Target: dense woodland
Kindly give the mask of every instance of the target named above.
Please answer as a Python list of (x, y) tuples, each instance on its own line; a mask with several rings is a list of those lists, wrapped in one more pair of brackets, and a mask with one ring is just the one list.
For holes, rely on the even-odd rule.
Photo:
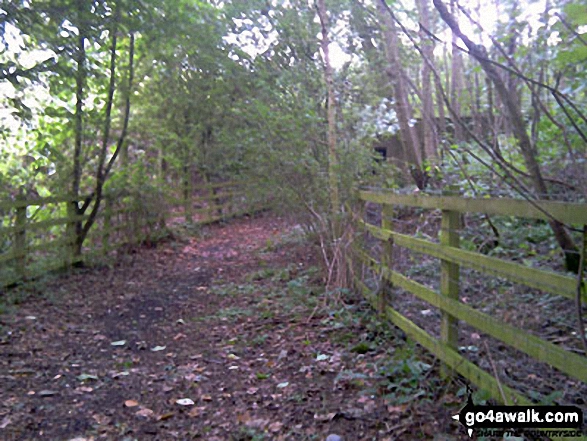
[[(468, 195), (583, 201), (586, 187), (585, 156), (587, 137), (585, 78), (587, 12), (583, 4), (572, 2), (479, 1), (472, 3), (447, 2), (323, 1), (220, 2), (210, 1), (3, 1), (0, 9), (2, 30), (1, 81), (2, 98), (1, 199), (70, 194), (84, 201), (71, 207), (71, 214), (91, 214), (76, 230), (80, 248), (94, 223), (105, 191), (133, 187), (151, 201), (168, 188), (188, 190), (195, 183), (235, 179), (259, 180), (313, 231), (320, 232), (347, 211), (353, 188), (361, 185), (436, 192), (449, 188)], [(578, 269), (578, 245), (564, 226), (554, 220), (549, 223), (561, 250), (565, 250), (568, 270)]]
[[(586, 340), (583, 302), (587, 233), (583, 208), (587, 198), (587, 3), (569, 0), (206, 0), (0, 0), (0, 284), (18, 298), (20, 290), (38, 290), (48, 305), (22, 302), (24, 318), (0, 314), (0, 373), (8, 386), (0, 392), (0, 429), (16, 439), (32, 439), (45, 433), (63, 437), (88, 432), (105, 439), (127, 439), (158, 433), (165, 438), (246, 439), (322, 439), (326, 426), (348, 431), (348, 439), (400, 439), (404, 436), (462, 435), (446, 413), (464, 403), (465, 383), (439, 384), (447, 365), (490, 394), (477, 400), (557, 402), (584, 406)], [(68, 269), (96, 247), (101, 263), (53, 282), (29, 276), (38, 256)], [(224, 221), (223, 207), (236, 201), (247, 205), (239, 214), (269, 209), (272, 215), (203, 231), (192, 213), (204, 210)], [(84, 393), (93, 411), (75, 419), (65, 403), (38, 407), (36, 400), (60, 395), (75, 402)], [(110, 246), (127, 231), (158, 249), (112, 255)], [(436, 356), (425, 363), (400, 329)], [(372, 317), (365, 298), (397, 328)], [(118, 420), (121, 406), (142, 421)], [(201, 406), (177, 413), (176, 406), (192, 406), (196, 388)], [(169, 344), (169, 364), (163, 370), (159, 357)], [(102, 400), (125, 403), (106, 412)], [(144, 342), (157, 333), (167, 344)], [(228, 376), (220, 359), (234, 365)], [(51, 240), (58, 255), (44, 249)], [(424, 205), (412, 198), (429, 194)], [(81, 383), (71, 397), (70, 382)], [(247, 432), (235, 436), (239, 423)], [(20, 380), (35, 371), (30, 383)], [(270, 358), (261, 369), (254, 363)], [(485, 197), (494, 204), (485, 211)]]

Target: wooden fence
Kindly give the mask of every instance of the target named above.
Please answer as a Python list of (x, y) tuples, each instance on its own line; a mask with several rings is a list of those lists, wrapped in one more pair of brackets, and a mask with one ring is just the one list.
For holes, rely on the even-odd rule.
[(73, 217), (67, 206), (73, 203), (82, 203), (83, 199), (66, 196), (61, 196), (0, 202), (0, 290), (21, 281), (33, 279), (48, 272), (66, 267), (80, 261), (99, 256), (106, 256), (112, 251), (126, 245), (139, 243), (155, 236), (167, 225), (176, 221), (203, 224), (237, 216), (263, 208), (267, 202), (254, 187), (254, 183), (233, 181), (195, 186), (187, 199), (183, 196), (175, 196), (173, 192), (161, 191), (156, 194), (127, 192), (106, 194), (103, 199), (97, 219), (84, 243), (82, 255), (74, 255), (75, 224), (88, 220), (88, 214)]
[[(503, 384), (491, 374), (465, 358), (459, 351), (458, 322), (462, 321), (510, 346), (554, 367), (570, 377), (587, 383), (587, 357), (568, 350), (504, 322), (459, 301), (459, 274), (461, 267), (468, 268), (559, 296), (575, 300), (577, 293), (577, 279), (563, 274), (538, 269), (459, 248), (459, 226), (462, 213), (478, 213), (550, 220), (550, 216), (566, 224), (587, 225), (587, 205), (546, 201), (540, 201), (535, 204), (526, 201), (507, 199), (473, 199), (449, 196), (403, 195), (380, 191), (359, 191), (361, 201), (382, 205), (382, 218), (381, 227), (360, 220), (362, 228), (383, 243), (381, 258), (373, 258), (364, 247), (355, 250), (358, 260), (372, 270), (391, 287), (401, 288), (440, 310), (441, 314), (439, 338), (435, 338), (398, 311), (389, 292), (380, 289), (376, 295), (359, 277), (355, 279), (356, 285), (369, 301), (398, 327), (442, 361), (445, 373), (456, 371), (500, 402), (522, 405), (531, 404), (530, 400), (514, 389)], [(394, 232), (393, 219), (394, 206), (405, 206), (442, 210), (439, 243)], [(394, 270), (392, 250), (396, 246), (440, 259), (440, 288), (438, 292)], [(581, 297), (583, 304), (587, 303), (586, 289), (582, 286)]]

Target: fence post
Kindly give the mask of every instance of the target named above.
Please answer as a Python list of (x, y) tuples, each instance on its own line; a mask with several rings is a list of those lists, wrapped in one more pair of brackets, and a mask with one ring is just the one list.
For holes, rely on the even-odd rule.
[(184, 182), (184, 221), (187, 225), (193, 223), (193, 189), (191, 179)]
[(112, 200), (109, 194), (104, 197), (103, 231), (102, 236), (102, 254), (107, 255), (109, 247), (110, 239), (110, 234), (112, 222)]
[(206, 189), (207, 197), (206, 202), (207, 200), (207, 208), (206, 213), (207, 215), (206, 222), (212, 222), (215, 215), (216, 209), (216, 201), (214, 189), (212, 181), (208, 181)]
[[(459, 232), (460, 224), (460, 213), (456, 211), (446, 210), (442, 210), (440, 245), (458, 248), (460, 240)], [(459, 296), (459, 265), (445, 260), (441, 260), (441, 294), (454, 300), (458, 300)], [(441, 340), (451, 348), (457, 349), (458, 345), (458, 319), (443, 311), (441, 321)], [(448, 366), (444, 365), (441, 368), (441, 375), (445, 377), (451, 376), (452, 372)]]
[(26, 263), (27, 255), (26, 250), (27, 246), (26, 241), (26, 236), (27, 206), (25, 202), (24, 196), (20, 195), (17, 199), (18, 203), (22, 202), (24, 205), (22, 206), (19, 204), (16, 209), (16, 213), (15, 226), (16, 226), (14, 242), (14, 252), (17, 257), (15, 258), (16, 270), (21, 279), (26, 279)]
[(79, 220), (75, 220), (78, 216), (78, 201), (73, 199), (66, 202), (66, 211), (68, 220), (66, 226), (65, 234), (67, 242), (66, 248), (66, 252), (64, 260), (65, 266), (69, 267), (75, 264), (77, 259), (80, 257), (78, 252), (77, 243), (77, 236), (79, 232), (78, 226)]
[[(385, 314), (385, 307), (387, 304), (391, 304), (392, 284), (381, 275), (380, 283), (381, 283), (377, 299), (378, 309), (381, 314)], [(393, 237), (390, 237), (383, 245), (381, 260), (382, 267), (381, 271), (383, 274), (383, 268), (387, 267), (391, 272), (393, 264)], [(384, 204), (382, 207), (382, 215), (381, 228), (388, 230), (393, 230), (393, 206)]]

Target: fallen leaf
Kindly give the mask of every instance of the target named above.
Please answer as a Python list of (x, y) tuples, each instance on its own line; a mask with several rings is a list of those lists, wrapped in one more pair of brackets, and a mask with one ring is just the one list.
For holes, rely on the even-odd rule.
[(157, 419), (160, 421), (163, 421), (172, 418), (174, 415), (173, 411), (168, 413), (160, 415)]
[(5, 428), (10, 424), (11, 424), (11, 421), (9, 417), (5, 417), (0, 424), (0, 429), (4, 429)]
[(140, 404), (137, 401), (133, 400), (126, 400), (124, 404), (126, 407), (130, 408), (138, 406)]
[(237, 422), (243, 424), (247, 422), (251, 419), (250, 414), (247, 412), (243, 414), (237, 414)]
[(98, 380), (98, 377), (94, 375), (82, 373), (76, 378), (80, 381), (94, 380)]
[(205, 407), (193, 407), (188, 413), (189, 416), (195, 418), (200, 416), (206, 409)]
[(268, 420), (260, 419), (253, 419), (255, 420), (250, 420), (245, 423), (246, 426), (252, 428), (263, 429), (267, 426), (269, 421)]
[(54, 396), (58, 394), (58, 392), (49, 390), (43, 390), (39, 392), (39, 396), (44, 397), (50, 397)]
[(113, 346), (124, 346), (126, 344), (126, 340), (118, 340), (120, 341), (115, 341), (110, 343), (112, 347)]
[(154, 412), (150, 409), (146, 408), (142, 408), (144, 409), (141, 409), (135, 413), (136, 416), (144, 418), (150, 418), (154, 416)]
[(166, 349), (166, 346), (156, 346), (152, 348), (151, 347), (151, 351), (155, 352), (160, 351), (162, 351)]
[(284, 388), (288, 386), (289, 384), (289, 382), (285, 381), (287, 382), (284, 382), (277, 384), (277, 388)]
[(201, 397), (203, 401), (212, 401), (212, 397), (209, 395), (204, 395)]
[(112, 420), (113, 419), (104, 415), (98, 414), (96, 414), (91, 417), (100, 425), (109, 425)]
[(184, 399), (180, 399), (176, 400), (176, 403), (183, 406), (191, 406), (195, 404), (194, 401), (188, 398), (182, 398)]
[(314, 419), (318, 421), (325, 422), (333, 420), (336, 415), (336, 413), (332, 412), (334, 413), (322, 414), (324, 415), (314, 414)]
[(283, 423), (279, 422), (273, 422), (275, 423), (271, 423), (268, 427), (271, 432), (279, 432), (283, 426)]

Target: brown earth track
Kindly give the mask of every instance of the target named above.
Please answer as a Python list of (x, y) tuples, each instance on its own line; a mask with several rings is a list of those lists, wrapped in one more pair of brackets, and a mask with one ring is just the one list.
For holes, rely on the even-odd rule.
[[(271, 214), (208, 227), (197, 237), (166, 243), (125, 258), (112, 267), (85, 268), (36, 286), (38, 291), (11, 312), (0, 316), (0, 440), (189, 440), (323, 440), (329, 432), (342, 434), (345, 440), (442, 439), (465, 439), (461, 430), (449, 417), (459, 400), (442, 386), (435, 403), (415, 401), (396, 405), (383, 398), (382, 379), (376, 367), (385, 364), (401, 340), (359, 355), (348, 350), (367, 335), (364, 319), (349, 322), (346, 327), (337, 326), (325, 307), (308, 319), (320, 297), (311, 306), (295, 295), (296, 278), (313, 265), (311, 249), (301, 241), (283, 241), (293, 226)], [(195, 404), (182, 406), (176, 401), (187, 398)], [(367, 312), (367, 307), (354, 300), (356, 308)], [(124, 340), (124, 345), (113, 347), (112, 343)], [(353, 372), (353, 379), (345, 378), (344, 373)]]

